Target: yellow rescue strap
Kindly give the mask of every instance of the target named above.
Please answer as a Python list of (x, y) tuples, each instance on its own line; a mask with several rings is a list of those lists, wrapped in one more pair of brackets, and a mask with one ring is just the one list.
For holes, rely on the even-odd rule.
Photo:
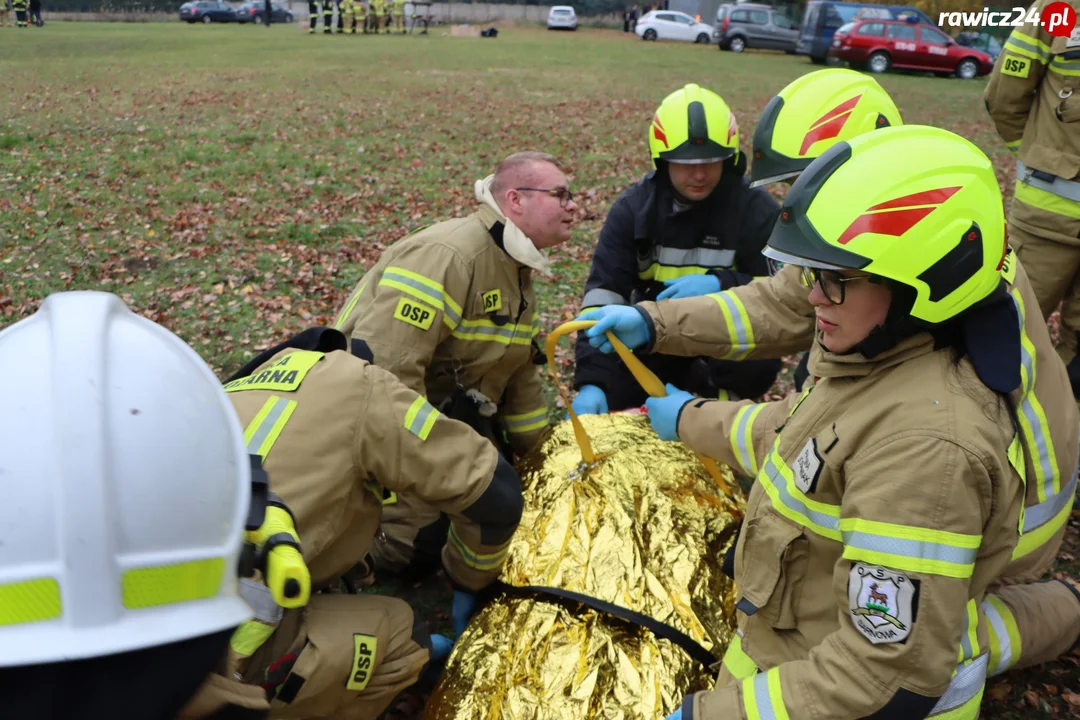
[[(596, 462), (596, 457), (590, 439), (581, 422), (572, 407), (558, 371), (554, 355), (556, 344), (561, 337), (570, 333), (587, 329), (595, 325), (597, 321), (585, 320), (577, 320), (564, 323), (552, 331), (546, 339), (545, 347), (548, 365), (551, 369), (556, 388), (568, 409), (578, 445), (581, 450), (583, 463), (588, 466)], [(606, 336), (619, 356), (644, 390), (652, 397), (665, 397), (667, 393), (664, 383), (635, 356), (610, 330)], [(713, 459), (699, 454), (698, 458), (723, 492), (730, 497), (735, 495)]]

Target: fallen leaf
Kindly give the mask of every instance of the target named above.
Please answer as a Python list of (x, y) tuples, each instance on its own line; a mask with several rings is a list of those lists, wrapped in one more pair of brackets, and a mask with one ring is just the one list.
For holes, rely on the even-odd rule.
[(1080, 707), (1080, 695), (1077, 694), (1070, 691), (1065, 691), (1062, 697), (1071, 705), (1075, 707)]

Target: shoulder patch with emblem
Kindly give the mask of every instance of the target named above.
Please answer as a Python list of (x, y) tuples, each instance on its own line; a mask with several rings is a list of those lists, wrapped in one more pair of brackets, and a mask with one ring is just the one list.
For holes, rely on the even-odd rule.
[(796, 486), (805, 494), (814, 492), (823, 468), (823, 460), (818, 452), (816, 438), (810, 438), (794, 462), (794, 478)]
[(497, 311), (503, 308), (502, 307), (501, 290), (496, 289), (482, 293), (482, 296), (484, 312), (488, 313)]
[(431, 327), (437, 311), (431, 307), (408, 298), (401, 297), (392, 317), (426, 331)]
[(852, 621), (856, 629), (873, 644), (904, 642), (910, 634), (914, 623), (914, 606), (917, 596), (917, 589), (912, 581), (906, 574), (879, 566), (856, 562), (849, 572), (848, 588), (849, 610)]

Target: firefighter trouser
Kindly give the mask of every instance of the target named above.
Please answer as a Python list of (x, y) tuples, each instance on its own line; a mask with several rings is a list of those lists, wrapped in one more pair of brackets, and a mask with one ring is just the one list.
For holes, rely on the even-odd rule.
[(319, 0), (308, 0), (309, 6), (309, 33), (315, 33), (317, 28), (319, 16)]
[(379, 22), (383, 14), (373, 6), (367, 16), (367, 29), (373, 33), (378, 33), (379, 27)]
[(405, 31), (404, 24), (404, 15), (403, 8), (393, 10), (392, 16), (394, 25), (394, 29), (399, 30), (403, 35)]
[[(1080, 202), (1054, 194), (1044, 189), (1018, 180), (1008, 220), (1009, 241), (1027, 272), (1044, 317), (1048, 317), (1064, 299), (1061, 316), (1059, 353), (1067, 364), (1076, 354), (1077, 342), (1076, 332), (1080, 331), (1080, 285), (1076, 282), (1080, 271)], [(1058, 183), (1068, 188), (1080, 188), (1080, 183)], [(1022, 166), (1018, 166), (1018, 175), (1022, 170)]]
[(438, 570), (441, 564), (441, 553), (447, 539), (450, 524), (448, 518), (437, 509), (412, 496), (397, 495), (395, 500), (384, 505), (379, 533), (371, 545), (369, 552), (375, 572), (386, 571), (413, 579), (420, 579)]
[(981, 606), (988, 623), (990, 649), (989, 675), (994, 676), (1009, 670), (1035, 666), (1055, 659), (1069, 651), (1080, 635), (1080, 594), (1057, 579), (1002, 587), (988, 593)]
[(362, 31), (366, 32), (366, 18), (365, 7), (362, 0), (343, 0), (341, 7), (345, 15), (344, 26), (350, 33), (355, 34), (359, 26)]
[(324, 34), (331, 34), (332, 32), (334, 8), (334, 0), (323, 0), (322, 6), (323, 12), (323, 30)]
[(396, 598), (367, 594), (314, 594), (306, 608), (287, 611), (276, 631), (254, 652), (243, 671), (243, 682), (266, 687), (270, 699), (270, 718), (276, 720), (318, 718), (334, 718), (338, 720), (371, 720), (384, 711), (401, 692), (416, 682), (430, 658), (430, 637), (426, 624), (416, 619), (409, 604)]
[(27, 20), (28, 14), (28, 4), (25, 2), (13, 2), (13, 9), (15, 13), (17, 27), (24, 28), (28, 26)]

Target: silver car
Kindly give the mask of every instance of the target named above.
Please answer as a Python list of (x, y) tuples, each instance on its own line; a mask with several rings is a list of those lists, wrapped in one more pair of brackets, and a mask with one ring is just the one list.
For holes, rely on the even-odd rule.
[(576, 30), (577, 26), (577, 17), (574, 9), (569, 6), (552, 6), (547, 19), (547, 30), (561, 29)]
[(717, 10), (716, 26), (713, 35), (721, 50), (730, 50), (734, 52), (741, 52), (745, 49), (770, 49), (783, 50), (788, 53), (794, 53), (799, 31), (795, 23), (781, 10), (767, 5), (747, 3), (741, 3), (736, 5), (721, 5)]

